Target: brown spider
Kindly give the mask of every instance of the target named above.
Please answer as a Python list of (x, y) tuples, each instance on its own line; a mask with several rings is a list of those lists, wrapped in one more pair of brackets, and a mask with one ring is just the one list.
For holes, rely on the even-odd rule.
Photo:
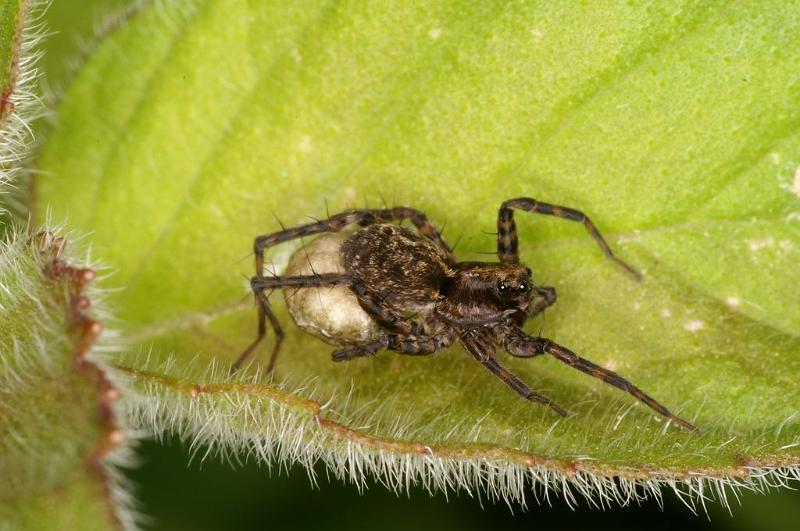
[[(352, 345), (339, 341), (341, 348), (333, 352), (333, 361), (342, 361), (373, 354), (386, 349), (409, 355), (427, 355), (446, 348), (458, 341), (485, 367), (526, 399), (547, 405), (563, 417), (568, 412), (545, 396), (533, 390), (497, 362), (495, 352), (498, 346), (517, 357), (533, 357), (546, 353), (568, 365), (629, 393), (657, 412), (689, 430), (696, 430), (695, 426), (676, 415), (618, 374), (593, 363), (549, 339), (529, 336), (519, 327), (556, 301), (555, 288), (534, 286), (530, 269), (519, 263), (518, 240), (512, 210), (517, 209), (581, 222), (606, 255), (639, 281), (641, 275), (613, 253), (590, 219), (580, 211), (527, 198), (517, 198), (503, 202), (499, 210), (497, 228), (498, 263), (458, 262), (438, 231), (422, 212), (406, 207), (346, 211), (323, 220), (260, 236), (255, 239), (256, 275), (250, 280), (258, 305), (258, 335), (236, 361), (231, 370), (236, 370), (264, 338), (267, 318), (277, 335), (267, 370), (273, 369), (284, 334), (269, 304), (266, 292), (279, 288), (295, 289), (340, 286), (347, 287), (380, 331), (374, 338)], [(362, 227), (344, 240), (340, 251), (344, 272), (291, 276), (264, 276), (264, 250), (282, 242), (315, 234), (340, 231), (350, 226)], [(390, 223), (409, 219), (418, 232)]]

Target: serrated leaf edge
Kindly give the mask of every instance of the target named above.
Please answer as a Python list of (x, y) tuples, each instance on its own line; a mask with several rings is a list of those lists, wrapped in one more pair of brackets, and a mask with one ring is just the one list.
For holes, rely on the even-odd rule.
[[(113, 337), (113, 333), (104, 332), (102, 324), (93, 314), (105, 317), (103, 310), (93, 308), (93, 303), (103, 299), (102, 292), (91, 286), (96, 276), (95, 268), (73, 266), (71, 258), (62, 257), (69, 238), (57, 235), (63, 230), (59, 226), (34, 232), (27, 228), (18, 228), (10, 232), (0, 244), (3, 256), (14, 263), (21, 252), (32, 253), (43, 277), (53, 283), (53, 290), (65, 289), (69, 325), (67, 330), (57, 330), (70, 336), (73, 346), (70, 355), (75, 370), (85, 375), (88, 384), (96, 389), (96, 416), (102, 428), (102, 435), (84, 461), (86, 472), (95, 478), (101, 488), (108, 513), (116, 528), (135, 531), (141, 518), (135, 508), (135, 503), (122, 469), (130, 466), (133, 461), (132, 448), (138, 435), (129, 430), (119, 412), (120, 391), (107, 376), (109, 370), (103, 360), (101, 351), (108, 348), (107, 341), (100, 338)], [(4, 379), (11, 381), (17, 386), (37, 385), (36, 379), (30, 375), (53, 371), (55, 367), (45, 348), (29, 353), (34, 359), (22, 360), (21, 372), (12, 369), (13, 364), (4, 363), (5, 370)]]

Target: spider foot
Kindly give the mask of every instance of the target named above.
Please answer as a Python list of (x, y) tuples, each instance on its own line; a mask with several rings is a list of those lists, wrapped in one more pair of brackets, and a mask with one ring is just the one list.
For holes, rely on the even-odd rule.
[(348, 348), (338, 349), (332, 352), (332, 361), (337, 362), (345, 361), (359, 357), (365, 355), (358, 352), (359, 348), (352, 347)]
[(355, 358), (373, 355), (386, 346), (386, 342), (382, 340), (379, 340), (374, 342), (335, 350), (332, 354), (332, 358), (334, 362), (347, 361)]
[[(551, 400), (545, 404), (553, 410), (562, 417), (566, 418), (572, 415), (568, 411), (557, 404)], [(535, 401), (539, 401), (537, 396), (537, 398), (528, 397), (529, 400)]]

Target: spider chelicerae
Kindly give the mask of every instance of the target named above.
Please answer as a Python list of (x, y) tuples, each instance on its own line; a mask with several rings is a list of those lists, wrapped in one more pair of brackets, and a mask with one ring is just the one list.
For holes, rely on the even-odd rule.
[[(480, 363), (525, 399), (547, 405), (560, 415), (567, 416), (568, 412), (546, 396), (531, 389), (497, 361), (496, 350), (498, 346), (513, 356), (527, 358), (548, 354), (568, 365), (629, 393), (654, 410), (688, 430), (696, 430), (695, 426), (679, 417), (620, 375), (581, 357), (565, 347), (545, 338), (527, 335), (520, 327), (528, 320), (556, 302), (555, 288), (534, 286), (529, 268), (520, 263), (514, 209), (581, 222), (605, 255), (638, 281), (642, 276), (627, 263), (616, 256), (590, 219), (578, 210), (522, 197), (505, 201), (500, 206), (497, 223), (497, 262), (458, 262), (440, 233), (422, 212), (408, 207), (349, 210), (322, 220), (256, 237), (254, 244), (256, 275), (250, 280), (258, 305), (258, 335), (232, 366), (235, 371), (265, 337), (267, 319), (275, 332), (276, 338), (267, 370), (273, 370), (284, 333), (270, 306), (267, 294), (277, 288), (295, 290), (326, 287), (343, 287), (358, 301), (354, 311), (364, 311), (377, 332), (355, 344), (346, 340), (332, 341), (342, 346), (331, 354), (334, 361), (350, 360), (388, 350), (408, 355), (428, 355), (444, 349), (458, 341)], [(359, 229), (343, 239), (337, 252), (344, 270), (336, 273), (316, 273), (288, 276), (264, 276), (264, 250), (290, 240), (323, 233), (334, 233), (354, 227)], [(408, 220), (416, 227), (414, 231), (394, 223)], [(337, 330), (322, 330), (329, 341)]]

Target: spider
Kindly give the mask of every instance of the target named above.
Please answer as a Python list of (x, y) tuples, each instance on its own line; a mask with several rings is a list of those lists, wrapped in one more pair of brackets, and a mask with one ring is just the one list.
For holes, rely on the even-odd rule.
[[(233, 372), (246, 360), (266, 335), (266, 321), (270, 322), (276, 336), (267, 371), (273, 371), (284, 333), (268, 302), (268, 293), (275, 289), (297, 289), (341, 286), (349, 291), (376, 326), (378, 334), (356, 344), (340, 341), (331, 358), (337, 362), (372, 355), (382, 350), (389, 350), (408, 355), (429, 355), (459, 342), (482, 365), (525, 399), (546, 405), (563, 417), (569, 413), (549, 398), (533, 390), (496, 360), (496, 348), (501, 348), (514, 357), (529, 358), (547, 354), (576, 369), (629, 393), (660, 414), (688, 430), (695, 431), (695, 426), (676, 415), (616, 372), (601, 367), (549, 339), (527, 335), (521, 328), (526, 321), (555, 303), (557, 294), (553, 287), (539, 287), (533, 284), (531, 270), (520, 263), (514, 209), (581, 222), (605, 255), (638, 281), (642, 278), (636, 270), (616, 256), (590, 219), (580, 211), (523, 197), (503, 201), (499, 209), (497, 224), (497, 262), (458, 262), (440, 233), (421, 211), (407, 207), (348, 210), (325, 219), (256, 237), (254, 243), (256, 274), (250, 281), (258, 306), (258, 331), (256, 339), (248, 346), (232, 366)], [(358, 229), (343, 240), (339, 252), (344, 272), (272, 277), (264, 276), (264, 250), (272, 246), (309, 235), (338, 232), (354, 226)], [(409, 220), (417, 231), (393, 223)]]

